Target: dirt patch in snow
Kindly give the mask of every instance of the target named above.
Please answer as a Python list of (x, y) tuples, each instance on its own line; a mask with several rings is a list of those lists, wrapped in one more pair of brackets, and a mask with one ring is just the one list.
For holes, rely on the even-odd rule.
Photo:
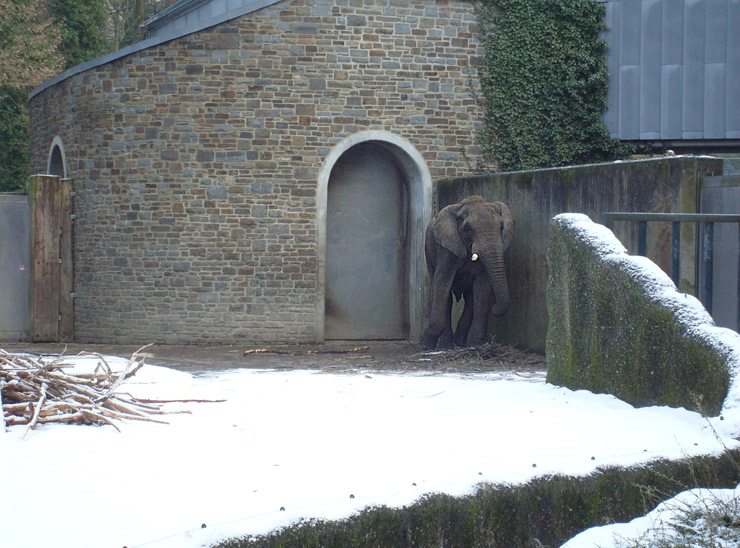
[[(351, 372), (362, 370), (426, 373), (513, 373), (525, 376), (543, 374), (546, 370), (545, 356), (504, 345), (493, 343), (481, 347), (429, 352), (406, 341), (329, 341), (319, 345), (153, 345), (147, 349), (146, 363), (165, 366), (193, 373), (240, 368), (259, 369), (314, 369), (329, 372)], [(73, 355), (83, 352), (93, 352), (129, 359), (142, 345), (110, 345), (71, 343), (0, 343), (0, 348), (10, 352), (25, 352), (38, 355)]]

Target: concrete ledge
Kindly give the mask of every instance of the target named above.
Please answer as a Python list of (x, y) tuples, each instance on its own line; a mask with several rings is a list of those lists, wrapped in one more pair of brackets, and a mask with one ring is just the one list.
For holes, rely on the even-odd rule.
[(561, 214), (551, 220), (548, 259), (550, 270), (547, 301), (550, 320), (547, 339), (548, 382), (599, 393), (610, 393), (636, 406), (663, 405), (688, 408), (713, 416), (738, 408), (738, 391), (734, 381), (740, 366), (740, 336), (733, 331), (715, 326), (711, 317), (694, 297), (678, 292), (672, 281), (651, 261), (643, 257), (631, 256), (609, 230), (580, 214)]

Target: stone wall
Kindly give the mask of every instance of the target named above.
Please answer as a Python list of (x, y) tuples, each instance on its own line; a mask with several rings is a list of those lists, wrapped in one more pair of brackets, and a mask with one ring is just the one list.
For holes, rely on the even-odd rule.
[(647, 258), (627, 255), (625, 248), (608, 229), (579, 214), (557, 215), (551, 222), (548, 255), (550, 270), (547, 299), (550, 323), (547, 338), (548, 382), (599, 393), (610, 393), (636, 406), (663, 405), (682, 407), (715, 416), (722, 410), (738, 365), (735, 353), (740, 347), (740, 338), (735, 332), (715, 326), (711, 317), (695, 298), (679, 292), (666, 274)]
[[(584, 213), (597, 220), (607, 211), (680, 212), (697, 213), (700, 178), (704, 175), (722, 174), (722, 160), (707, 157), (677, 156), (651, 159), (455, 178), (438, 182), (436, 196), (439, 208), (474, 194), (507, 203), (516, 219), (514, 238), (506, 254), (511, 300), (509, 311), (503, 318), (491, 318), (491, 330), (497, 340), (535, 349), (544, 352), (548, 325), (546, 294), (548, 272), (547, 253), (549, 222), (555, 215), (567, 212)], [(670, 223), (650, 223), (648, 230), (648, 256), (666, 270), (670, 269)], [(682, 229), (681, 290), (691, 293), (695, 290), (695, 231)], [(615, 232), (633, 254), (637, 251), (637, 224), (621, 222), (615, 225)]]
[(450, 0), (407, 1), (287, 0), (266, 9), (90, 69), (44, 89), (30, 100), (32, 171), (45, 173), (52, 139), (60, 136), (75, 191), (75, 338), (84, 342), (313, 342), (317, 337), (317, 222), (317, 178), (326, 159), (340, 140), (364, 130), (386, 130), (408, 141), (421, 155), (434, 179), (464, 174), (479, 153), (473, 142), (478, 108), (470, 93), (477, 61), (476, 22), (470, 2)]

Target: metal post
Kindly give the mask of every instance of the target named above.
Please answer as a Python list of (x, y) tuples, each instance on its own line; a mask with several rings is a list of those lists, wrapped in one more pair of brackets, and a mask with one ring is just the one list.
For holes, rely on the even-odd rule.
[(707, 222), (704, 226), (703, 253), (703, 303), (707, 311), (712, 315), (713, 285), (713, 222)]
[(602, 220), (604, 225), (609, 229), (613, 231), (613, 224), (611, 215), (607, 212), (603, 212), (605, 213), (602, 213)]
[(643, 256), (647, 256), (647, 221), (638, 221), (638, 255)]
[(680, 253), (681, 231), (681, 222), (672, 222), (672, 237), (671, 260), (671, 277), (677, 288), (679, 287), (680, 279)]

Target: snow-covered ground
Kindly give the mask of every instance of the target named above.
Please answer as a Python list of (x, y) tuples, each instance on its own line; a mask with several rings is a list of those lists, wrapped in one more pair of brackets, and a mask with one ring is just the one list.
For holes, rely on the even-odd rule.
[(686, 546), (726, 548), (737, 548), (737, 523), (725, 523), (723, 516), (737, 517), (740, 513), (740, 486), (734, 489), (693, 489), (683, 492), (659, 505), (645, 516), (639, 517), (627, 523), (620, 523), (588, 529), (564, 544), (561, 548), (633, 548), (637, 546)]
[[(123, 389), (140, 398), (227, 400), (221, 403), (166, 403), (168, 424), (133, 422), (118, 423), (121, 433), (110, 427), (51, 425), (39, 427), (22, 440), (25, 427), (13, 427), (0, 436), (0, 546), (35, 548), (167, 547), (196, 548), (231, 536), (263, 533), (305, 517), (341, 518), (370, 505), (404, 505), (431, 491), (459, 495), (471, 492), (479, 482), (518, 483), (546, 473), (587, 474), (600, 466), (637, 464), (657, 459), (716, 453), (737, 445), (738, 423), (705, 418), (687, 410), (655, 407), (637, 409), (613, 397), (547, 385), (542, 376), (391, 374), (362, 371), (352, 374), (330, 374), (310, 371), (234, 370), (194, 375), (148, 364)], [(90, 369), (95, 357), (74, 358), (80, 368)], [(122, 369), (125, 360), (111, 358), (110, 363)], [(570, 548), (594, 545), (573, 543)]]

